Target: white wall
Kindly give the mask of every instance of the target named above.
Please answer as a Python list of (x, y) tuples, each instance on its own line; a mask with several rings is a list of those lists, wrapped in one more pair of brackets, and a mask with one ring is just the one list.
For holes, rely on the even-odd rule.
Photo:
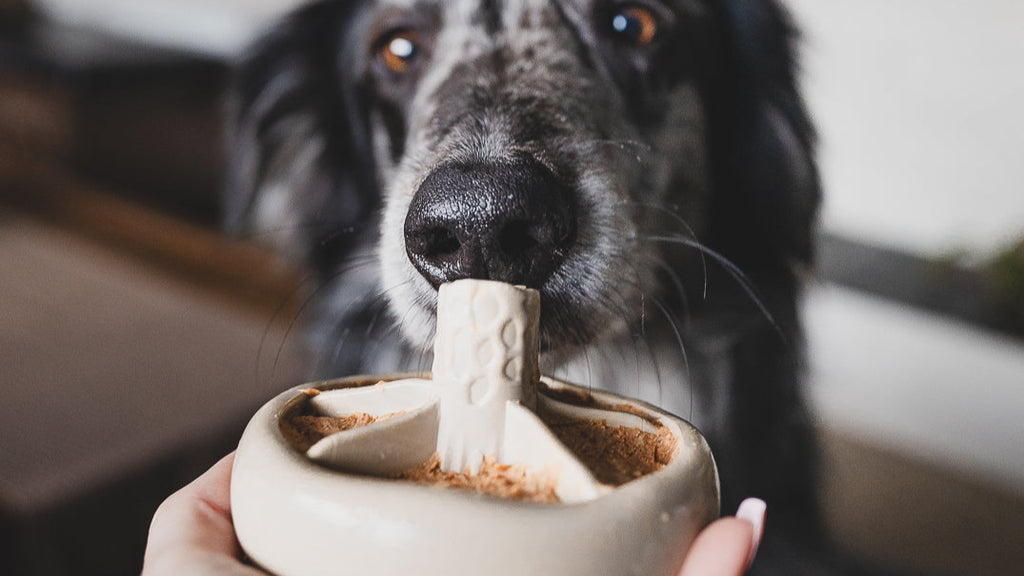
[(805, 92), (822, 134), (821, 163), (827, 196), (823, 223), (833, 231), (926, 255), (938, 255), (963, 249), (978, 258), (1024, 234), (1024, 3), (1019, 0), (786, 0), (804, 29)]
[[(1017, 0), (786, 0), (804, 29), (804, 89), (822, 137), (821, 162), (826, 198), (823, 220), (826, 229), (863, 241), (933, 257), (963, 250), (976, 261), (990, 256), (999, 247), (1024, 235), (1024, 2)], [(983, 477), (1024, 494), (1024, 345), (1018, 340), (998, 337), (919, 310), (833, 287), (815, 287), (806, 306), (812, 373), (811, 397), (820, 417), (832, 427), (909, 454)]]
[(149, 42), (199, 53), (223, 56), (231, 56), (238, 53), (266, 23), (306, 0), (34, 0), (35, 4), (45, 13), (59, 21), (95, 28), (130, 38), (143, 39)]
[(1024, 345), (1018, 340), (994, 335), (912, 308), (832, 286), (820, 286), (811, 291), (805, 308), (811, 373), (809, 395), (819, 419), (831, 429), (967, 474), (985, 479), (1024, 495)]

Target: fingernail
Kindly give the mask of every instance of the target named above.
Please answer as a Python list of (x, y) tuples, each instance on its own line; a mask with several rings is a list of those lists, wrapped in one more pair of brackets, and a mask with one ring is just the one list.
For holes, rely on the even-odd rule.
[(767, 505), (764, 501), (756, 498), (748, 498), (741, 502), (736, 513), (736, 518), (750, 522), (753, 528), (752, 544), (747, 561), (747, 568), (749, 568), (755, 558), (763, 533)]

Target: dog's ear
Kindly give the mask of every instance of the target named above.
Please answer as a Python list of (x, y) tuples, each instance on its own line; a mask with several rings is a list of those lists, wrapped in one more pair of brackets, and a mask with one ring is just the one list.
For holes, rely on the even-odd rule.
[(808, 263), (813, 259), (814, 233), (821, 192), (814, 156), (815, 134), (797, 86), (794, 47), (796, 32), (786, 11), (774, 0), (721, 0), (711, 3), (716, 14), (718, 44), (715, 61), (705, 68), (714, 178), (716, 188), (711, 217), (711, 240), (743, 268), (799, 262)]
[(340, 64), (345, 47), (345, 32), (362, 3), (354, 1), (320, 1), (303, 8), (275, 26), (249, 49), (236, 67), (228, 98), (227, 123), (229, 164), (223, 200), (224, 221), (229, 232), (244, 234), (272, 243), (294, 257), (316, 261), (326, 249), (343, 250), (353, 231), (366, 223), (379, 202), (375, 190), (366, 116), (351, 71)]

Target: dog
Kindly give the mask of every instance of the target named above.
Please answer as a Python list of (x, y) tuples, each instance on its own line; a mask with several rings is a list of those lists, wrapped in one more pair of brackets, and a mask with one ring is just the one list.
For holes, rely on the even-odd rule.
[(719, 466), (726, 512), (747, 495), (769, 502), (770, 526), (754, 572), (795, 574), (830, 573), (816, 496), (814, 435), (801, 390), (803, 360), (798, 305), (802, 282), (812, 264), (814, 230), (821, 192), (814, 157), (815, 135), (795, 82), (794, 27), (777, 0), (320, 0), (299, 9), (258, 42), (239, 65), (229, 101), (230, 167), (223, 203), (229, 230), (270, 242), (282, 253), (310, 268), (313, 286), (303, 315), (318, 378), (428, 367), (438, 285), (468, 276), (526, 285), (540, 290), (542, 368), (557, 377), (652, 400), (692, 420), (708, 438)]

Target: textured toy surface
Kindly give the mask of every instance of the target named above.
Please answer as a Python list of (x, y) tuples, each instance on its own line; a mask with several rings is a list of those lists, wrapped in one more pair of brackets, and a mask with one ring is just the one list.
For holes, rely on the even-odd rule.
[[(467, 466), (476, 471), (484, 457), (493, 455), (505, 462), (505, 428), (510, 424), (505, 415), (509, 402), (524, 402), (529, 408), (535, 403), (535, 384), (539, 376), (537, 338), (540, 313), (540, 298), (536, 291), (495, 282), (463, 281), (441, 286), (439, 294), (433, 377), (441, 394), (442, 410), (438, 442), (443, 470), (458, 471)], [(508, 437), (518, 437), (518, 431), (510, 429)]]

